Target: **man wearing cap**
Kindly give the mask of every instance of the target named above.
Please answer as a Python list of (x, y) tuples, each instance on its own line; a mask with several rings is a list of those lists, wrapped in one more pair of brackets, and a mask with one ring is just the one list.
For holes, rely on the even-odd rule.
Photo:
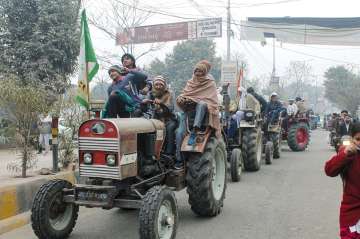
[(306, 113), (305, 101), (300, 97), (296, 97), (295, 101), (298, 109), (298, 113), (302, 114), (305, 113)]
[(177, 126), (177, 122), (175, 118), (174, 111), (174, 101), (173, 94), (168, 87), (166, 81), (164, 77), (159, 75), (154, 77), (152, 91), (148, 94), (147, 98), (143, 100), (143, 103), (154, 103), (155, 107), (154, 118), (160, 120), (165, 123), (166, 131), (165, 146), (164, 153), (168, 155), (174, 155), (175, 151), (175, 131)]
[(273, 124), (278, 120), (279, 116), (280, 113), (282, 109), (282, 105), (278, 98), (278, 94), (275, 92), (273, 92), (270, 97), (270, 101), (265, 112), (266, 115), (268, 120), (267, 121), (268, 123)]

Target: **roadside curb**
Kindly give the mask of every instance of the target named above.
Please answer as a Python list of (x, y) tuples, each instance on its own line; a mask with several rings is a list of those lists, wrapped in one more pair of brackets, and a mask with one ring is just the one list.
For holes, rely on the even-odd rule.
[(53, 179), (63, 179), (68, 181), (74, 184), (77, 180), (78, 176), (78, 172), (70, 171), (65, 172), (61, 172), (55, 175), (39, 176), (34, 178), (29, 181), (7, 186), (0, 187), (0, 235), (25, 225), (30, 222), (30, 214), (29, 210), (31, 209), (33, 199), (40, 186), (46, 182)]

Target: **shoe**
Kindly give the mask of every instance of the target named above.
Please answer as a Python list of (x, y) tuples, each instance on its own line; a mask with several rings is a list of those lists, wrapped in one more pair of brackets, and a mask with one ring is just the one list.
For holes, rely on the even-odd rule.
[(174, 166), (175, 171), (176, 170), (180, 170), (183, 169), (183, 162), (176, 162)]
[(191, 132), (189, 139), (187, 144), (190, 146), (191, 146), (195, 145), (196, 141), (196, 136), (197, 136), (195, 132)]

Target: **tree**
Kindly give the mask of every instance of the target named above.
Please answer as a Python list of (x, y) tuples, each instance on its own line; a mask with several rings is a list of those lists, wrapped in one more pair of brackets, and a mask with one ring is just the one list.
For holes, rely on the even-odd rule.
[(221, 58), (216, 56), (216, 45), (213, 40), (209, 40), (203, 39), (204, 40), (186, 41), (177, 44), (174, 48), (172, 53), (166, 55), (164, 62), (159, 60), (160, 59), (156, 59), (149, 65), (149, 71), (151, 75), (156, 75), (160, 74), (165, 76), (170, 84), (173, 91), (177, 94), (181, 93), (181, 92), (185, 85), (187, 80), (191, 78), (195, 64), (199, 61), (205, 59), (209, 61), (212, 65), (211, 73), (214, 77), (218, 83), (220, 79), (221, 69)]
[[(154, 14), (149, 11), (138, 10), (140, 2), (139, 0), (129, 0), (124, 2), (117, 0), (105, 0), (101, 1), (93, 1), (87, 5), (96, 7), (97, 11), (94, 11), (89, 14), (89, 22), (94, 26), (101, 31), (110, 39), (116, 41), (117, 36), (117, 32), (125, 32), (132, 28), (144, 25), (149, 18)], [(164, 43), (156, 43), (150, 44), (150, 46), (144, 49), (143, 47), (139, 48), (135, 48), (135, 44), (131, 44), (120, 45), (121, 49), (123, 53), (130, 53), (135, 55), (137, 59), (151, 52), (161, 49), (164, 45)], [(99, 53), (99, 60), (109, 64), (115, 59), (119, 60), (119, 55), (104, 51)]]
[(17, 146), (21, 149), (21, 167), (22, 177), (26, 177), (26, 170), (32, 166), (34, 159), (33, 151), (31, 143), (37, 135), (34, 135), (34, 124), (36, 124), (39, 114), (44, 113), (49, 109), (46, 100), (46, 94), (41, 88), (37, 88), (29, 85), (24, 85), (14, 77), (8, 76), (11, 78), (4, 80), (6, 79), (0, 81), (0, 106), (7, 114), (10, 119), (10, 127), (15, 128), (15, 137)]
[(287, 73), (286, 77), (288, 81), (288, 83), (292, 85), (293, 93), (293, 95), (298, 96), (299, 96), (303, 95), (305, 86), (309, 81), (311, 77), (312, 73), (312, 67), (305, 61), (291, 61), (289, 66), (287, 68)]
[(355, 114), (359, 104), (360, 100), (360, 76), (354, 73), (343, 66), (338, 66), (336, 67), (332, 67), (328, 69), (325, 73), (325, 77), (326, 79), (324, 83), (325, 89), (325, 97), (336, 106), (341, 109), (346, 109), (353, 114)]
[(13, 75), (20, 80), (23, 85), (31, 85), (45, 89), (49, 92), (49, 96), (54, 94), (63, 92), (69, 85), (69, 75), (73, 73), (75, 69), (79, 48), (79, 24), (78, 17), (80, 5), (80, 0), (70, 0), (66, 1), (58, 0), (0, 0), (0, 30), (1, 34), (0, 43), (0, 64), (4, 69), (4, 75)]

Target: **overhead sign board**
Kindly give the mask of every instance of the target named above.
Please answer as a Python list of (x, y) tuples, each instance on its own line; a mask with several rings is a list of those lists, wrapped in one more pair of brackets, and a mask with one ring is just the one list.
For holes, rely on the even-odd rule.
[(121, 30), (121, 29), (118, 30), (116, 36), (116, 45), (133, 44), (161, 42), (181, 40), (196, 39), (200, 38), (221, 37), (222, 35), (222, 18), (215, 18), (213, 19), (205, 19), (196, 21), (175, 23), (144, 26)]
[(227, 61), (229, 62), (222, 62), (221, 71), (221, 80), (223, 84), (226, 83), (234, 84), (236, 83), (237, 75), (237, 62), (231, 61)]
[(212, 19), (208, 19), (202, 20), (197, 21), (197, 38), (204, 38), (217, 37), (221, 37), (222, 35), (222, 18), (216, 18)]

